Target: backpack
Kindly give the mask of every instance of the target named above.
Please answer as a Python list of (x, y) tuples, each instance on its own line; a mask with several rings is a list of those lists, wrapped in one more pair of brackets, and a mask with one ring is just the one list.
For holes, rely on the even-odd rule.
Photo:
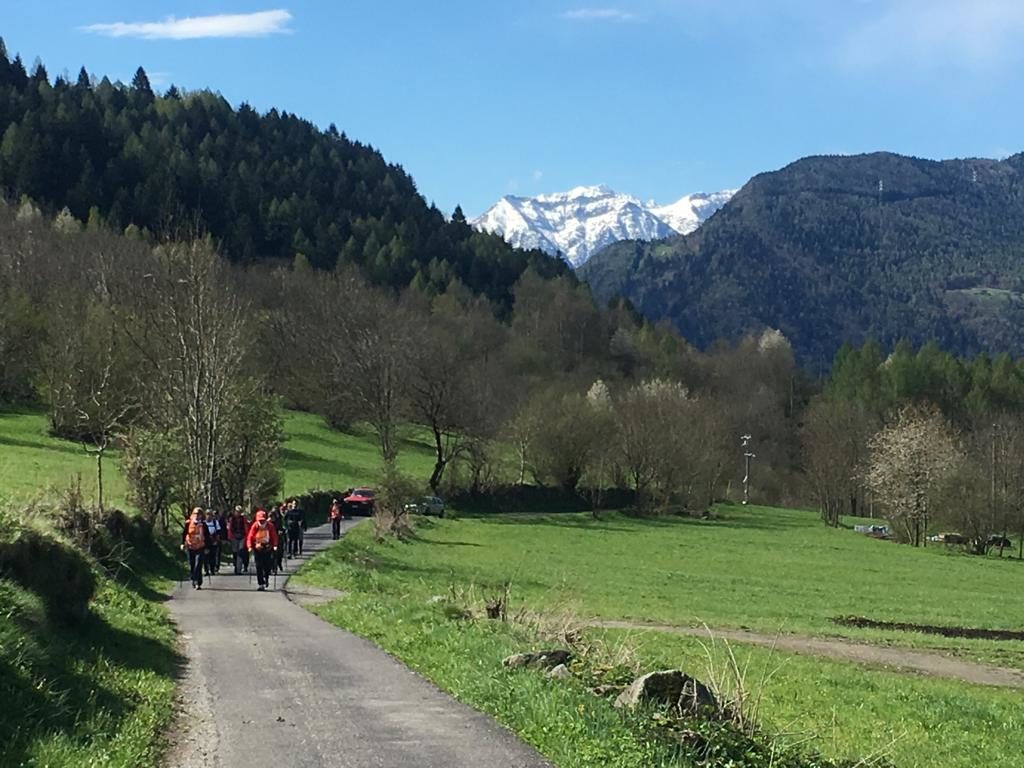
[(189, 521), (188, 528), (186, 534), (186, 544), (189, 549), (195, 551), (200, 550), (205, 548), (205, 538), (204, 533), (205, 527), (204, 523)]
[(269, 524), (261, 528), (257, 526), (254, 536), (254, 544), (257, 549), (263, 549), (269, 546), (271, 540)]

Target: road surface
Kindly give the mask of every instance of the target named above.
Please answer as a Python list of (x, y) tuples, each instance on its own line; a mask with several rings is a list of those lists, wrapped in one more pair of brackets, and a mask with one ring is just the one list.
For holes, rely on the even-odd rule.
[[(168, 762), (172, 768), (318, 768), (322, 766), (400, 768), (540, 768), (549, 764), (495, 721), (460, 704), (368, 642), (332, 626), (285, 597), (279, 575), (276, 591), (258, 593), (247, 575), (237, 576), (225, 569), (197, 592), (187, 582), (173, 593), (169, 606), (182, 634), (187, 661), (181, 688), (183, 713), (169, 749)], [(304, 558), (331, 543), (329, 525), (307, 531)]]

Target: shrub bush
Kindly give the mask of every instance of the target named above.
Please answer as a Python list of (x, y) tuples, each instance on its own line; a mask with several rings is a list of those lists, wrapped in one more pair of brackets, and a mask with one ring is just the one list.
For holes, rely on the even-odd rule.
[(307, 524), (311, 526), (321, 524), (327, 521), (330, 508), (334, 499), (341, 500), (345, 495), (344, 491), (332, 490), (323, 490), (317, 489), (308, 491), (304, 494), (295, 497), (298, 501), (300, 506), (305, 512)]

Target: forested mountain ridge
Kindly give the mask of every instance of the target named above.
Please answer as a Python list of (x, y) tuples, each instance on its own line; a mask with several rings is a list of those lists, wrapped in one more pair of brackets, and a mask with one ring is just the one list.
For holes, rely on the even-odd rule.
[(326, 132), (297, 116), (272, 109), (263, 116), (244, 103), (235, 109), (220, 95), (207, 91), (184, 93), (171, 86), (165, 95), (156, 95), (141, 67), (129, 86), (91, 78), (83, 68), (74, 83), (60, 76), (52, 82), (41, 63), (28, 74), (19, 57), (10, 58), (0, 40), (0, 190), (9, 198), (26, 195), (54, 212), (66, 207), (78, 219), (123, 229), (132, 224), (155, 235), (179, 237), (195, 231), (211, 233), (228, 259), (241, 264), (267, 260), (291, 261), (300, 253), (315, 267), (330, 269), (338, 263), (358, 264), (374, 282), (395, 287), (415, 286), (427, 293), (443, 293), (453, 281), (508, 307), (512, 286), (528, 266), (546, 277), (569, 272), (562, 262), (538, 251), (516, 251), (498, 237), (472, 231), (458, 209), (450, 221), (420, 196), (413, 180), (399, 165), (388, 163), (375, 148), (349, 139), (332, 125)]
[(982, 159), (932, 161), (886, 153), (807, 157), (776, 171), (756, 176), (694, 234), (655, 243), (619, 243), (596, 254), (580, 273), (600, 297), (623, 293), (651, 320), (669, 319), (687, 339), (702, 346), (764, 326), (781, 329), (804, 360), (827, 361), (842, 343), (873, 336), (887, 346), (904, 337), (917, 344), (934, 338), (945, 348), (968, 354), (983, 350), (1024, 353), (1024, 340), (1018, 332), (1024, 309), (1024, 154), (1001, 161)]

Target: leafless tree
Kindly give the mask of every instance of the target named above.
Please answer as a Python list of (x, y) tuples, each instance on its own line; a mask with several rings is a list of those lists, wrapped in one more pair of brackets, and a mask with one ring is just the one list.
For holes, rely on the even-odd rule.
[(838, 526), (843, 514), (857, 514), (860, 500), (863, 496), (863, 478), (868, 452), (868, 441), (874, 432), (875, 424), (871, 415), (855, 404), (835, 398), (819, 397), (812, 402), (805, 413), (802, 440), (805, 470), (824, 522), (833, 527)]
[(148, 392), (145, 399), (147, 420), (157, 428), (180, 429), (187, 469), (183, 489), (186, 503), (213, 503), (219, 476), (229, 450), (227, 439), (232, 418), (238, 418), (242, 405), (260, 394), (258, 381), (244, 369), (252, 335), (247, 327), (245, 305), (227, 286), (223, 265), (209, 244), (196, 241), (188, 244), (160, 248), (133, 299), (125, 298), (121, 326), (140, 352)]
[(680, 428), (680, 412), (687, 407), (688, 392), (681, 385), (661, 380), (651, 380), (631, 387), (619, 396), (615, 405), (617, 447), (624, 467), (639, 498), (643, 501), (657, 484), (665, 485), (666, 460), (675, 462), (677, 457), (666, 457), (671, 451), (668, 446), (673, 430)]
[(81, 294), (70, 297), (59, 297), (49, 305), (52, 313), (41, 355), (41, 389), (49, 405), (51, 429), (60, 436), (81, 441), (87, 453), (94, 457), (96, 468), (97, 505), (102, 513), (105, 504), (104, 491), (103, 461), (108, 449), (123, 436), (141, 410), (140, 390), (135, 371), (136, 359), (125, 338), (118, 332), (110, 306), (105, 301)]
[(286, 273), (281, 275), (282, 306), (272, 319), (279, 342), (290, 348), (289, 364), (293, 376), (306, 378), (304, 385), (335, 426), (347, 426), (357, 421), (365, 421), (374, 430), (381, 456), (385, 463), (393, 463), (399, 451), (399, 427), (408, 417), (408, 388), (411, 371), (413, 321), (407, 308), (394, 297), (370, 286), (354, 271), (344, 270), (329, 274), (306, 274)]
[(446, 468), (450, 463), (472, 449), (475, 469), (483, 469), (479, 459), (487, 458), (484, 447), (492, 434), (495, 421), (492, 417), (498, 402), (496, 393), (501, 374), (497, 369), (497, 350), (503, 338), (491, 313), (468, 312), (447, 296), (434, 301), (432, 311), (407, 307), (411, 319), (419, 318), (411, 332), (408, 396), (411, 416), (414, 421), (430, 430), (436, 458), (429, 482), (430, 489), (437, 491)]
[(599, 441), (603, 436), (599, 430), (600, 422), (594, 409), (583, 394), (566, 393), (556, 388), (540, 392), (528, 403), (529, 416), (520, 416), (532, 422), (528, 456), (531, 470), (539, 482), (552, 484), (574, 493), (592, 465)]

